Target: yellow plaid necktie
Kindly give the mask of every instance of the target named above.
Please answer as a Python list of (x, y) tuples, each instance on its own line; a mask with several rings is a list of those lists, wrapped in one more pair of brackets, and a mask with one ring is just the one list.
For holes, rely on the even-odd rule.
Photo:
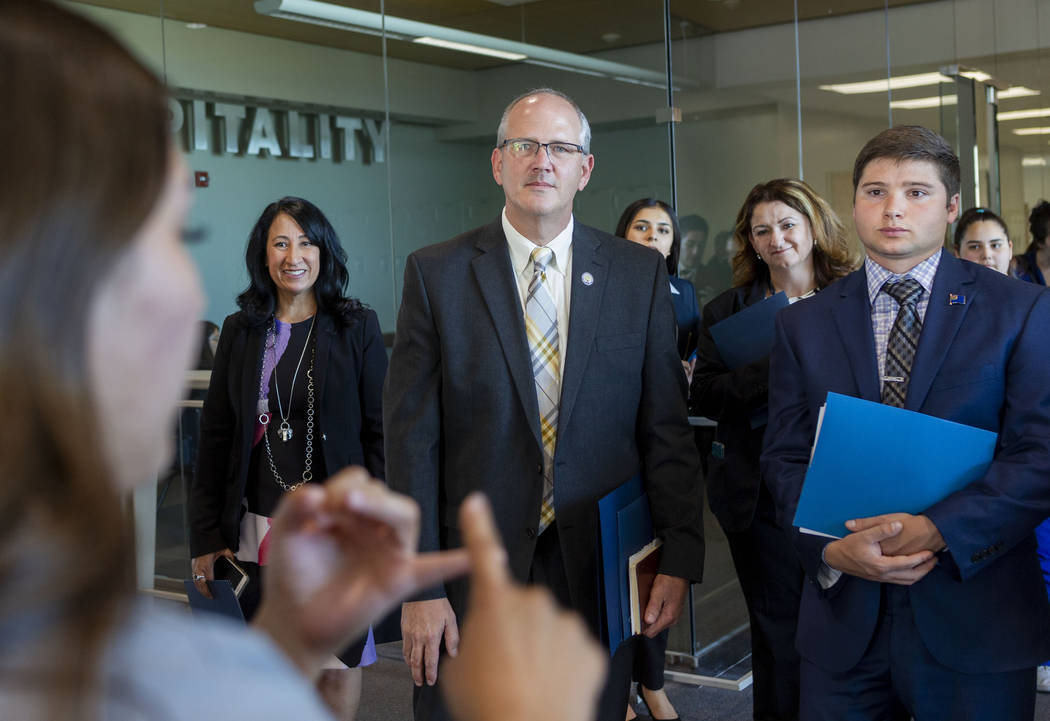
[(553, 457), (555, 452), (560, 396), (559, 340), (557, 322), (557, 310), (547, 282), (546, 269), (553, 258), (553, 251), (545, 247), (537, 247), (532, 251), (533, 275), (528, 288), (525, 317), (526, 330), (530, 351), (530, 358), (536, 386), (544, 456), (543, 471), (544, 480), (539, 529), (540, 533), (554, 521)]

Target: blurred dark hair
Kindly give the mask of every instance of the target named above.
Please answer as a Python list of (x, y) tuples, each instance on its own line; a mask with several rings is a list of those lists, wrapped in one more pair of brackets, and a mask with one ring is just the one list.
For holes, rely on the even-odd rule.
[(890, 128), (883, 131), (867, 142), (856, 158), (853, 173), (853, 186), (855, 194), (864, 170), (871, 161), (884, 158), (898, 162), (907, 160), (912, 161), (927, 161), (935, 165), (946, 192), (946, 203), (960, 191), (960, 165), (959, 160), (951, 146), (940, 134), (921, 126), (906, 125)]
[(696, 230), (701, 231), (706, 235), (709, 231), (709, 224), (702, 216), (695, 214), (691, 214), (681, 217), (680, 222), (681, 233), (687, 233)]
[(1029, 219), (1029, 228), (1032, 239), (1028, 249), (1029, 250), (1042, 248), (1050, 232), (1050, 204), (1045, 200), (1041, 200), (1031, 212)]
[(965, 211), (958, 220), (954, 235), (954, 248), (957, 254), (960, 250), (967, 228), (977, 222), (986, 221), (995, 221), (1003, 230), (1004, 240), (1009, 240), (1007, 227), (1001, 218), (989, 209), (981, 207), (975, 207)]
[(642, 198), (628, 205), (621, 215), (615, 233), (618, 237), (625, 238), (628, 229), (640, 210), (648, 208), (657, 207), (666, 212), (671, 220), (673, 231), (673, 239), (671, 249), (665, 260), (669, 275), (677, 275), (678, 264), (681, 248), (681, 234), (676, 213), (671, 206), (660, 200), (652, 198)]
[(0, 636), (0, 657), (41, 662), (24, 682), (38, 684), (39, 692), (28, 690), (29, 705), (41, 708), (40, 718), (80, 719), (97, 715), (101, 651), (117, 621), (124, 616), (133, 585), (133, 535), (105, 455), (87, 355), (88, 315), (100, 282), (121, 259), (162, 193), (169, 170), (171, 147), (166, 88), (108, 33), (75, 13), (42, 0), (5, 0), (0, 3), (0, 94), (12, 110), (0, 115), (0, 137), (7, 138), (6, 160), (18, 175), (0, 195), (0, 396), (10, 422), (0, 437), (0, 613), (6, 629)]
[(762, 203), (780, 201), (803, 215), (809, 222), (813, 238), (812, 258), (817, 285), (821, 289), (853, 270), (856, 264), (847, 242), (845, 228), (830, 205), (803, 181), (796, 179), (776, 179), (754, 186), (747, 196), (738, 214), (734, 230), (734, 237), (738, 250), (732, 261), (734, 287), (748, 286), (759, 280), (769, 286), (771, 282), (769, 268), (758, 256), (751, 243), (751, 222), (755, 208)]
[(334, 229), (320, 209), (305, 199), (288, 196), (271, 203), (263, 211), (249, 235), (245, 256), (250, 285), (237, 298), (237, 303), (252, 324), (259, 325), (267, 323), (276, 311), (276, 289), (267, 266), (267, 247), (269, 230), (277, 215), (283, 213), (291, 217), (307, 237), (320, 248), (320, 265), (313, 289), (319, 311), (332, 316), (338, 325), (349, 326), (361, 315), (364, 306), (358, 299), (345, 295), (350, 280), (346, 264), (347, 256)]

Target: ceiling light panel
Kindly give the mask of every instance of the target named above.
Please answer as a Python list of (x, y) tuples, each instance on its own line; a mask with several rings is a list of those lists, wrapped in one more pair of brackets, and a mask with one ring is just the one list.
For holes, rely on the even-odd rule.
[(1026, 110), (1001, 112), (997, 113), (997, 120), (1002, 121), (1016, 120), (1037, 118), (1050, 117), (1050, 108), (1038, 108)]
[(893, 77), (888, 80), (884, 79), (851, 83), (824, 85), (820, 85), (820, 89), (847, 95), (886, 92), (891, 89), (895, 90), (900, 89), (933, 85), (953, 82), (951, 78), (940, 73), (925, 73), (921, 74)]
[(616, 79), (623, 78), (666, 87), (666, 73), (598, 58), (461, 30), (332, 4), (318, 0), (257, 0), (254, 5), (256, 13), (336, 27), (350, 31), (385, 35), (396, 39), (435, 45), (440, 41), (445, 48), (474, 53), (490, 50), (484, 54), (514, 61), (560, 67), (573, 72), (583, 72)]

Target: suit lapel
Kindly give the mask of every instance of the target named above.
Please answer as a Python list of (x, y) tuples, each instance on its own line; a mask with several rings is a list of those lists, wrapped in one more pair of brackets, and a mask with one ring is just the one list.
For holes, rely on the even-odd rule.
[(866, 274), (862, 268), (831, 287), (827, 292), (835, 292), (836, 286), (841, 286), (839, 303), (833, 305), (832, 314), (852, 370), (860, 397), (870, 401), (881, 402), (881, 394), (871, 317), (871, 306), (867, 291)]
[[(977, 294), (974, 270), (943, 250), (942, 255), (934, 281), (910, 377), (908, 390), (904, 408), (917, 411), (922, 407), (933, 380), (943, 363), (967, 312)], [(949, 303), (949, 294), (953, 294), (963, 302)]]
[(262, 351), (267, 333), (265, 325), (260, 327), (252, 327), (248, 328), (245, 341), (243, 362), (239, 365), (242, 369), (241, 388), (242, 418), (253, 419), (244, 424), (244, 432), (250, 437), (255, 427), (254, 420), (258, 413), (258, 403), (260, 388), (260, 378), (262, 366)]
[[(563, 375), (559, 411), (559, 427), (568, 423), (593, 347), (602, 300), (608, 278), (605, 256), (600, 249), (601, 243), (584, 225), (575, 224), (573, 233), (572, 268), (568, 344)], [(591, 284), (585, 284), (582, 280), (585, 274), (589, 274)]]
[(507, 242), (499, 220), (485, 229), (476, 246), (481, 253), (472, 260), (472, 268), (491, 319), (514, 385), (537, 443), (542, 447), (535, 382), (532, 372), (517, 281), (512, 270)]

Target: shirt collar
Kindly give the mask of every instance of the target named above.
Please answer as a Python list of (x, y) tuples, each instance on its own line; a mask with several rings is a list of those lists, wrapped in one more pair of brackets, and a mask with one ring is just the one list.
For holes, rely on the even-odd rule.
[(869, 300), (873, 307), (877, 297), (884, 284), (888, 281), (909, 277), (917, 281), (924, 289), (926, 298), (931, 297), (933, 281), (937, 271), (943, 250), (935, 253), (903, 274), (895, 274), (874, 261), (870, 257), (866, 257), (864, 264), (866, 275)]
[[(505, 206), (502, 212), (502, 226), (508, 243), (512, 265), (516, 274), (531, 273), (531, 254), (537, 245), (517, 231), (509, 222)], [(567, 271), (574, 226), (574, 219), (571, 215), (567, 226), (545, 246), (555, 253), (549, 266), (563, 274)]]

